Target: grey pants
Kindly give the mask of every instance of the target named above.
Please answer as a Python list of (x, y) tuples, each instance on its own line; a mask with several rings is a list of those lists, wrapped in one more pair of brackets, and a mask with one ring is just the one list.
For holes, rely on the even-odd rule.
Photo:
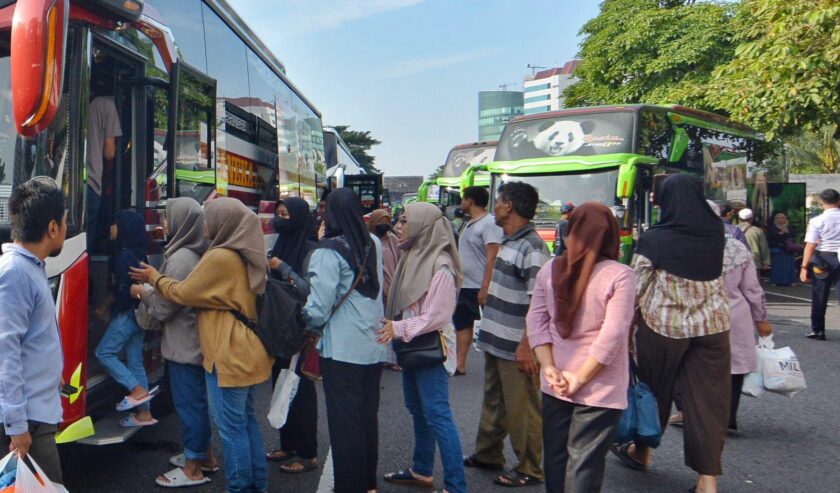
[[(51, 482), (63, 484), (59, 454), (55, 440), (55, 435), (57, 431), (57, 425), (53, 424), (47, 424), (31, 421), (29, 423), (29, 429), (32, 439), (32, 444), (30, 448), (29, 454), (37, 463), (50, 480)], [(5, 454), (9, 449), (11, 440), (5, 433), (3, 428), (0, 428), (0, 451)]]
[(622, 414), (621, 410), (574, 404), (543, 393), (542, 398), (545, 485), (547, 493), (595, 493), (600, 492), (604, 476), (606, 456), (612, 443), (613, 431)]

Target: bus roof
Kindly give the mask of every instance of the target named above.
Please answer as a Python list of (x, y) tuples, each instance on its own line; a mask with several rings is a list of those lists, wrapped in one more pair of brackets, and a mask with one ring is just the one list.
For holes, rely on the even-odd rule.
[(497, 146), (498, 140), (492, 141), (483, 141), (463, 144), (457, 145), (452, 148), (450, 152), (454, 150), (470, 149), (471, 148), (482, 147)]
[(741, 123), (732, 120), (726, 117), (702, 110), (698, 110), (675, 104), (663, 105), (637, 104), (628, 104), (624, 105), (608, 105), (571, 108), (548, 112), (519, 116), (510, 120), (509, 124), (527, 121), (562, 117), (568, 115), (579, 115), (599, 113), (605, 113), (621, 111), (636, 112), (644, 108), (664, 110), (700, 120), (706, 120), (718, 125), (730, 128), (739, 132), (760, 135), (757, 131)]

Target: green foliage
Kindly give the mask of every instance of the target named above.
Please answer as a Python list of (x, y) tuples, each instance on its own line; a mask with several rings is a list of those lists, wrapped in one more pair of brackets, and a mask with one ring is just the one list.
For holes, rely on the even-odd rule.
[(696, 4), (692, 1), (624, 0), (604, 0), (599, 15), (585, 24), (579, 33), (585, 38), (578, 56), (582, 60), (575, 73), (579, 81), (564, 91), (567, 106), (631, 103), (679, 103), (702, 109), (720, 110), (708, 102), (703, 88), (710, 80), (712, 71), (720, 62), (730, 60), (734, 53), (732, 16), (735, 8), (731, 3), (707, 2)]
[(738, 28), (734, 38), (738, 44), (734, 58), (718, 67), (714, 72), (714, 80), (707, 91), (712, 104), (728, 110), (734, 118), (766, 132), (768, 138), (792, 136), (800, 129), (818, 131), (827, 125), (836, 124), (840, 113), (840, 3), (836, 0), (742, 0), (734, 24)]
[(381, 173), (375, 165), (375, 157), (367, 153), (372, 147), (382, 142), (372, 137), (370, 131), (364, 131), (350, 130), (350, 125), (337, 125), (333, 127), (339, 134), (342, 140), (346, 143), (350, 150), (352, 155), (368, 173)]
[(804, 131), (787, 140), (786, 147), (791, 172), (801, 174), (828, 173), (837, 173), (840, 169), (840, 142), (833, 137), (838, 133), (838, 125), (828, 125), (817, 131)]
[(446, 164), (446, 163), (442, 164), (429, 175), (428, 180), (431, 181), (435, 180), (439, 177), (440, 177), (443, 172), (443, 171)]

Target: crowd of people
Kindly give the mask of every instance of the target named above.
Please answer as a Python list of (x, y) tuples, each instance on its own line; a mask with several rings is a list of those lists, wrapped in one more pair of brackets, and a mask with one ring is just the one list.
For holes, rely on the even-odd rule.
[[(727, 430), (737, 429), (737, 409), (744, 375), (755, 370), (755, 336), (773, 333), (758, 275), (772, 256), (788, 253), (793, 233), (783, 214), (774, 215), (769, 238), (751, 222), (751, 211), (740, 210), (741, 229), (728, 223), (733, 210), (705, 200), (701, 180), (682, 173), (665, 179), (657, 193), (659, 221), (640, 235), (631, 267), (619, 263), (619, 226), (611, 209), (597, 202), (565, 205), (561, 252), (553, 257), (532, 223), (539, 200), (538, 191), (524, 182), (508, 182), (498, 188), (491, 214), (487, 189), (475, 187), (464, 190), (458, 232), (435, 205), (410, 203), (396, 219), (383, 209), (364, 221), (359, 197), (349, 189), (332, 190), (313, 215), (306, 200), (291, 197), (277, 202), (272, 225), (279, 238), (267, 253), (260, 218), (236, 198), (216, 198), (202, 205), (187, 197), (166, 201), (164, 262), (158, 270), (148, 264), (143, 218), (130, 210), (119, 213), (111, 232), (115, 245), (113, 319), (95, 354), (126, 395), (116, 408), (126, 413), (123, 426), (153, 426), (156, 422), (148, 406), (159, 393), (149, 382), (142, 365), (143, 331), (160, 329), (174, 407), (182, 423), (184, 452), (171, 458), (172, 469), (155, 479), (162, 488), (205, 484), (220, 465), (213, 452), (211, 419), (219, 433), (228, 492), (268, 492), (268, 462), (277, 462), (283, 473), (305, 473), (319, 468), (317, 444), (318, 405), (315, 380), (322, 378), (336, 493), (375, 493), (380, 478), (391, 483), (433, 487), (436, 448), (443, 464), (444, 492), (466, 493), (466, 467), (497, 470), (496, 484), (509, 487), (543, 484), (548, 492), (600, 491), (610, 451), (626, 466), (640, 471), (651, 468), (653, 451), (647, 444), (614, 443), (613, 432), (628, 402), (631, 368), (655, 394), (662, 431), (669, 422), (683, 426), (685, 462), (699, 476), (691, 491), (715, 493)], [(60, 397), (62, 357), (54, 303), (46, 275), (45, 258), (60, 253), (67, 230), (62, 191), (48, 180), (36, 179), (16, 187), (9, 202), (14, 243), (4, 245), (0, 265), (0, 414), (0, 441), (23, 457), (30, 453), (52, 481), (61, 482), (61, 469), (53, 436), (61, 419)], [(258, 318), (257, 297), (265, 292), (269, 277), (290, 283), (303, 303), (302, 313), (312, 337), (294, 360), (275, 360), (246, 321)], [(824, 310), (830, 288), (840, 276), (836, 252), (840, 245), (840, 194), (829, 189), (820, 195), (825, 211), (807, 230), (802, 279), (815, 276), (812, 338), (825, 339)], [(405, 468), (378, 476), (380, 379), (385, 366), (401, 370), (405, 404), (414, 424), (413, 456)], [(466, 374), (469, 349), (473, 341), (484, 357), (484, 391), (474, 449), (465, 455), (449, 399), (449, 377)], [(278, 379), (283, 368), (302, 376), (275, 448), (265, 446), (254, 404), (258, 384)], [(517, 462), (506, 466), (504, 447), (509, 436)]]

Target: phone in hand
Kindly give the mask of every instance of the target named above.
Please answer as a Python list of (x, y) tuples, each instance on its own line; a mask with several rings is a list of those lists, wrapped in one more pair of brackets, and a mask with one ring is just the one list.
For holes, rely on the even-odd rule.
[(68, 398), (74, 394), (78, 392), (78, 388), (69, 384), (65, 384), (61, 387), (60, 392), (61, 396)]

